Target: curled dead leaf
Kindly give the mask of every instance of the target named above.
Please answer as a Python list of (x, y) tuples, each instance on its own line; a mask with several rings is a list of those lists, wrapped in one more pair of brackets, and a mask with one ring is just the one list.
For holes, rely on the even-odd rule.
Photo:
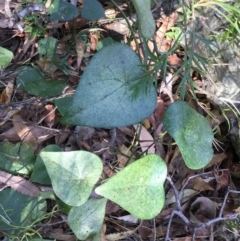
[[(216, 212), (217, 204), (208, 198), (204, 197), (198, 197), (192, 204), (190, 208), (190, 218), (191, 222), (200, 225), (206, 221), (214, 218), (216, 217)], [(198, 219), (202, 218), (201, 219), (201, 220)]]
[(0, 96), (0, 104), (9, 104), (11, 100), (14, 88), (14, 84), (10, 82), (9, 81), (6, 87), (3, 91)]
[(15, 115), (13, 118), (13, 123), (14, 127), (16, 130), (19, 137), (23, 142), (27, 144), (35, 151), (37, 148), (38, 144), (35, 137), (34, 136), (31, 129), (25, 124), (24, 123), (23, 119), (18, 115)]

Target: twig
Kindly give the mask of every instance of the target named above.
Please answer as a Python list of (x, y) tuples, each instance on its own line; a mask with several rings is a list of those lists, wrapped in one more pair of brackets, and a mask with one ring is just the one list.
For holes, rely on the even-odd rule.
[[(191, 227), (193, 228), (192, 239), (194, 241), (196, 236), (196, 232), (199, 230), (206, 228), (218, 222), (223, 221), (237, 219), (239, 215), (240, 217), (240, 212), (234, 214), (229, 216), (223, 217), (222, 218), (223, 212), (223, 210), (226, 204), (229, 193), (233, 193), (240, 194), (240, 191), (230, 190), (228, 189), (227, 193), (225, 194), (222, 206), (219, 212), (218, 217), (208, 221), (198, 226), (195, 226), (195, 224), (191, 223), (189, 219), (182, 213), (182, 207), (180, 201), (179, 194), (170, 176), (168, 174), (167, 179), (172, 187), (174, 192), (175, 197), (178, 210), (173, 210), (170, 216), (169, 223), (168, 221), (167, 231), (166, 235), (165, 240), (166, 241), (170, 240), (169, 236), (172, 220), (174, 216), (175, 215), (179, 216), (183, 221), (186, 226)], [(180, 192), (181, 193), (182, 193), (188, 182), (193, 178), (199, 176), (213, 174), (213, 172), (207, 172), (209, 173), (200, 174), (193, 176), (189, 178), (188, 179), (182, 188)], [(223, 169), (220, 171), (224, 171), (227, 169)]]
[(153, 226), (154, 234), (153, 241), (156, 241), (156, 222), (154, 217), (153, 222)]

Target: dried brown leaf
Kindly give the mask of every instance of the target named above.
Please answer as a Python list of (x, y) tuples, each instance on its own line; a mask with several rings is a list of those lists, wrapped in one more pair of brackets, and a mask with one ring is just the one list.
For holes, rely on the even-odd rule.
[(30, 182), (19, 176), (14, 176), (11, 174), (7, 173), (3, 171), (0, 171), (0, 182), (3, 183), (17, 191), (21, 193), (32, 197), (36, 197), (39, 195), (39, 191), (37, 187)]
[(229, 171), (219, 171), (217, 175), (215, 172), (215, 175), (217, 183), (217, 187), (216, 189), (218, 190), (225, 187), (229, 185), (230, 175)]
[(11, 141), (19, 141), (20, 139), (17, 133), (15, 128), (13, 127), (8, 130), (0, 134), (0, 141), (3, 141), (5, 139)]
[(25, 124), (24, 123), (22, 119), (19, 115), (15, 115), (13, 118), (13, 123), (15, 130), (16, 128), (17, 133), (21, 140), (30, 146), (34, 151), (36, 150), (38, 145), (37, 141), (32, 132), (32, 128), (30, 128)]
[(119, 210), (119, 206), (115, 203), (109, 200), (108, 200), (106, 205), (106, 209), (105, 213), (108, 214), (110, 214), (118, 211)]
[(152, 228), (151, 230), (152, 225), (149, 220), (143, 220), (141, 223), (139, 228), (138, 231), (139, 234), (142, 239), (146, 239), (152, 232)]
[(55, 105), (49, 104), (47, 105), (45, 105), (44, 109), (45, 107), (45, 109), (43, 113), (42, 112), (44, 122), (48, 125), (47, 126), (51, 127), (53, 126), (56, 114), (56, 107), (53, 106)]
[(199, 225), (200, 225), (204, 222), (207, 221), (209, 221), (205, 219), (212, 219), (216, 217), (216, 212), (217, 204), (208, 198), (204, 197), (198, 197), (192, 204), (190, 210), (190, 221)]
[(0, 104), (6, 104), (10, 103), (14, 88), (14, 84), (10, 82), (9, 81), (6, 87), (3, 91), (0, 96)]
[[(149, 153), (155, 153), (155, 148), (154, 141), (152, 136), (147, 130), (144, 126), (142, 126), (140, 131), (139, 140), (140, 140), (140, 144), (142, 151), (143, 152), (147, 151)], [(136, 125), (134, 125), (135, 130), (138, 130), (138, 126)]]
[(192, 179), (191, 182), (193, 185), (193, 189), (199, 191), (214, 190), (211, 186), (200, 177), (196, 177)]
[(225, 152), (217, 154), (216, 155), (215, 153), (211, 161), (210, 162), (205, 168), (208, 168), (223, 161), (226, 157), (227, 159), (227, 156)]
[(95, 33), (90, 33), (90, 37), (89, 35), (90, 39), (91, 47), (90, 46), (91, 50), (95, 51), (98, 43), (99, 36)]

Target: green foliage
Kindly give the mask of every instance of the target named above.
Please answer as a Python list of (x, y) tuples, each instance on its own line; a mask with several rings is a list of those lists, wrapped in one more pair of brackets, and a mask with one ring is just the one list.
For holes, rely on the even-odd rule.
[(40, 155), (46, 167), (50, 177), (55, 192), (58, 197), (64, 202), (69, 205), (74, 206), (78, 206), (86, 202), (90, 195), (93, 188), (95, 184), (99, 178), (102, 172), (102, 165), (101, 161), (99, 157), (89, 152), (84, 151), (66, 152), (51, 152), (41, 152)]
[(29, 146), (23, 143), (18, 143), (14, 145), (7, 141), (3, 141), (5, 142), (0, 143), (0, 169), (10, 173), (17, 174), (23, 174), (27, 175), (30, 174), (33, 169), (35, 159), (33, 151), (31, 150)]
[[(69, 213), (68, 222), (74, 233), (79, 239), (84, 240), (98, 233), (101, 229), (104, 216), (106, 203), (107, 199), (87, 200), (94, 186), (101, 174), (102, 170), (102, 164), (98, 157), (91, 153), (84, 151), (60, 152), (50, 152), (45, 150), (39, 153), (44, 162), (52, 182), (53, 188), (56, 194), (63, 202), (73, 206)], [(129, 165), (116, 175), (100, 186), (96, 190), (97, 193), (117, 203), (132, 214), (141, 219), (150, 219), (156, 216), (163, 208), (165, 197), (163, 185), (165, 181), (167, 173), (167, 168), (165, 162), (157, 155), (153, 154), (149, 154)]]
[(105, 17), (105, 13), (103, 8), (101, 4), (96, 0), (85, 0), (84, 3), (83, 9), (81, 10), (81, 14), (85, 19), (92, 20), (97, 20), (101, 18)]
[[(44, 150), (40, 155), (46, 167), (52, 182), (53, 188), (56, 194), (63, 202), (73, 206), (69, 212), (68, 223), (75, 234), (79, 239), (84, 240), (97, 234), (100, 232), (104, 216), (106, 203), (107, 199), (87, 200), (102, 172), (102, 164), (99, 158), (93, 154), (85, 151), (59, 152), (51, 152)], [(164, 203), (165, 197), (163, 185), (167, 174), (167, 168), (165, 162), (158, 156), (154, 154), (149, 154), (129, 165), (116, 175), (100, 186), (95, 190), (98, 194), (102, 195), (119, 204), (132, 214), (141, 219), (150, 219), (156, 216), (161, 210)]]
[(73, 207), (70, 212), (68, 216), (68, 223), (70, 227), (79, 240), (85, 240), (96, 235), (101, 231), (103, 220), (104, 220), (106, 203), (107, 203), (107, 199), (90, 199), (82, 205), (77, 207)]
[(139, 28), (141, 33), (144, 38), (148, 39), (152, 38), (155, 32), (155, 21), (153, 18), (151, 11), (151, 0), (133, 0), (133, 2), (135, 9), (137, 13), (139, 24)]
[(50, 14), (50, 20), (53, 21), (68, 21), (78, 16), (78, 10), (75, 6), (68, 2), (61, 0), (53, 0), (50, 5), (48, 9), (48, 11)]
[(30, 35), (30, 39), (32, 39), (36, 37), (43, 37), (44, 34), (46, 30), (46, 28), (42, 26), (42, 18), (38, 18), (40, 17), (36, 15), (32, 15), (24, 17), (25, 31), (29, 33)]
[(162, 209), (164, 204), (165, 199), (165, 195), (163, 185), (165, 181), (167, 174), (167, 168), (165, 162), (157, 155), (153, 154), (149, 154), (124, 168), (124, 169), (111, 178), (96, 189), (96, 193), (97, 193), (113, 201), (121, 206), (126, 210), (136, 217), (140, 219), (151, 219), (155, 217)]
[(38, 44), (38, 48), (40, 57), (41, 60), (43, 56), (47, 58), (48, 59), (52, 59), (55, 54), (56, 45), (57, 43), (57, 39), (56, 39), (52, 37), (48, 37), (44, 38), (40, 40), (39, 40)]
[[(51, 185), (51, 181), (43, 161), (40, 155), (38, 155), (36, 159), (36, 161), (34, 165), (33, 171), (31, 175), (30, 181), (38, 183), (45, 185)], [(48, 145), (48, 146), (42, 149), (41, 152), (61, 152), (61, 148), (59, 146), (55, 145)]]
[[(167, 174), (167, 168), (165, 162), (158, 156), (154, 154), (147, 155), (131, 164), (101, 185), (96, 188), (95, 192), (106, 198), (98, 199), (88, 199), (101, 175), (103, 168), (101, 160), (94, 154), (84, 151), (64, 152), (57, 146), (48, 146), (41, 151), (35, 162), (33, 152), (24, 144), (13, 146), (7, 142), (3, 142), (0, 146), (0, 168), (11, 173), (31, 175), (30, 181), (47, 185), (52, 184), (57, 197), (52, 197), (63, 211), (68, 214), (68, 223), (78, 239), (83, 240), (93, 237), (98, 237), (104, 217), (107, 199), (114, 201), (130, 213), (140, 219), (152, 219), (162, 210), (165, 199), (164, 184)], [(173, 54), (180, 45), (180, 41), (184, 36), (191, 35), (192, 39), (196, 38), (204, 43), (211, 52), (212, 41), (203, 38), (195, 33), (180, 31), (179, 27), (173, 27), (167, 37), (175, 39), (175, 43), (169, 51), (156, 56), (148, 49), (147, 43), (144, 39), (146, 59), (152, 59), (152, 65), (142, 64), (138, 56), (129, 46), (115, 42), (110, 38), (104, 39), (98, 43), (97, 52), (84, 71), (74, 96), (56, 100), (55, 103), (62, 116), (62, 123), (73, 125), (81, 125), (108, 128), (131, 125), (139, 122), (151, 115), (156, 105), (156, 90), (153, 84), (160, 69), (163, 76), (166, 76), (169, 55)], [(166, 111), (163, 121), (164, 127), (177, 143), (187, 166), (192, 169), (202, 168), (209, 163), (213, 155), (212, 143), (213, 139), (213, 132), (207, 120), (184, 102), (180, 101), (171, 105)], [(13, 230), (14, 235), (22, 230), (26, 231), (27, 226), (42, 218), (45, 213), (46, 204), (43, 198), (32, 198), (26, 197), (12, 190), (6, 190), (0, 193), (0, 226)], [(44, 97), (60, 95), (65, 85), (65, 81), (48, 81), (43, 73), (35, 68), (23, 66), (18, 69), (17, 84), (18, 88), (34, 95)], [(192, 69), (201, 73), (209, 63), (207, 59), (195, 53), (192, 47), (185, 46), (185, 57), (184, 62), (174, 74), (182, 74), (182, 79), (180, 85), (180, 98), (184, 100), (187, 82), (194, 89), (190, 74)], [(138, 15), (139, 27), (142, 37), (148, 39), (154, 36), (155, 24), (150, 9), (151, 0), (132, 0)], [(53, 0), (48, 8), (51, 21), (66, 21), (78, 16), (78, 9), (68, 2), (61, 0)], [(49, 37), (39, 41), (38, 48), (41, 60), (45, 56), (52, 64), (62, 69), (67, 59), (61, 59), (56, 56), (56, 39)], [(85, 0), (81, 15), (87, 19), (96, 20), (105, 16), (103, 6), (96, 0)], [(8, 58), (1, 60), (2, 47), (0, 49), (0, 66), (9, 64), (12, 58), (3, 52)], [(234, 30), (238, 32), (238, 23), (236, 18), (233, 22)], [(89, 37), (84, 33), (78, 37), (83, 41), (82, 37)], [(18, 202), (9, 202), (9, 196)], [(27, 214), (28, 218), (21, 220)]]
[(164, 117), (163, 121), (164, 127), (169, 134), (174, 138), (177, 143), (186, 164), (190, 169), (199, 169), (205, 167), (211, 160), (213, 156), (213, 151), (212, 144), (214, 137), (212, 129), (209, 123), (203, 116), (199, 114), (185, 102), (179, 101), (170, 105), (166, 111)]
[(39, 197), (30, 197), (22, 194), (11, 189), (6, 189), (0, 192), (0, 201), (1, 199), (0, 208), (0, 224), (1, 230), (4, 234), (18, 237), (24, 236), (33, 223), (42, 219), (46, 212), (46, 202), (43, 198)]
[(13, 53), (10, 51), (2, 47), (0, 47), (0, 69), (6, 67), (11, 61), (13, 57)]
[[(127, 45), (116, 43), (117, 44), (112, 44), (104, 48), (93, 57), (81, 77), (81, 80), (71, 103), (69, 107), (63, 104), (64, 100), (62, 102), (63, 105), (57, 105), (63, 115), (62, 123), (76, 125), (81, 125), (106, 128), (125, 126), (135, 124), (148, 117), (154, 110), (156, 103), (156, 92), (152, 83), (148, 81), (147, 85), (140, 89), (139, 95), (133, 100), (133, 93), (132, 86), (140, 82), (140, 77), (144, 74), (139, 58), (133, 50)], [(146, 86), (148, 90), (146, 94)], [(65, 109), (67, 112), (63, 113)]]
[(239, 41), (240, 27), (240, 21), (239, 23), (240, 15), (240, 3), (237, 1), (233, 3), (234, 5), (232, 6), (229, 4), (221, 2), (218, 2), (217, 5), (220, 6), (220, 10), (219, 8), (216, 8), (216, 12), (217, 11), (219, 16), (226, 19), (226, 21), (228, 21), (230, 26), (223, 27), (224, 29), (223, 34), (220, 34), (220, 38), (219, 36), (215, 36), (223, 41), (228, 41), (232, 43), (236, 43)]
[(38, 69), (27, 66), (22, 66), (17, 69), (18, 73), (16, 81), (16, 83), (19, 89), (27, 91), (30, 94), (42, 97), (47, 97), (59, 95), (61, 94), (65, 86), (65, 81), (61, 80), (46, 80), (46, 78), (43, 73), (39, 70)]

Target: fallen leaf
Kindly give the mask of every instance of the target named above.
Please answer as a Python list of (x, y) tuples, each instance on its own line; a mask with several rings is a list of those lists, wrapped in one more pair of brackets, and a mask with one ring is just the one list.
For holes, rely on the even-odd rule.
[(229, 171), (220, 171), (217, 173), (215, 173), (216, 181), (217, 181), (217, 185), (216, 190), (218, 190), (227, 186), (229, 186), (230, 175)]
[(38, 145), (37, 141), (32, 132), (32, 127), (31, 129), (27, 126), (19, 115), (15, 115), (13, 118), (13, 123), (14, 127), (16, 130), (19, 137), (23, 142), (28, 144), (34, 151), (36, 150)]
[(3, 171), (0, 171), (0, 182), (9, 186), (15, 190), (21, 193), (32, 197), (36, 197), (39, 195), (39, 191), (37, 187), (30, 182), (19, 176), (14, 176)]
[(141, 238), (143, 239), (147, 239), (147, 238), (152, 232), (152, 225), (149, 220), (143, 220), (140, 224), (139, 229), (138, 227), (138, 232)]
[(214, 190), (211, 186), (200, 177), (196, 177), (192, 179), (191, 182), (193, 185), (193, 189), (199, 191)]
[(48, 105), (45, 105), (43, 113), (41, 114), (42, 118), (42, 119), (46, 124), (48, 127), (52, 127), (53, 126), (56, 114), (56, 107), (53, 106), (55, 105), (50, 104), (46, 104)]
[(217, 154), (216, 155), (215, 153), (212, 159), (205, 168), (207, 169), (208, 168), (223, 161), (226, 157), (227, 159), (227, 154), (226, 156), (225, 152)]
[[(208, 198), (204, 197), (199, 197), (191, 204), (190, 213), (190, 221), (193, 223), (200, 225), (206, 221), (208, 221), (203, 217), (206, 217), (208, 220), (212, 219), (216, 217), (216, 212), (217, 204)], [(200, 217), (203, 219), (199, 220), (199, 213), (201, 215)]]
[(110, 200), (108, 200), (106, 206), (106, 212), (105, 210), (106, 214), (110, 214), (118, 211), (119, 210), (119, 206), (115, 203)]
[(98, 42), (99, 36), (98, 35), (94, 33), (90, 33), (90, 38), (91, 48), (90, 46), (91, 50), (95, 51), (96, 49), (97, 44)]
[(9, 81), (6, 87), (3, 91), (0, 96), (0, 104), (9, 104), (11, 101), (12, 96), (14, 88), (14, 84), (10, 82)]
[(19, 141), (20, 139), (15, 128), (13, 127), (8, 130), (0, 134), (0, 141), (3, 141), (5, 139), (11, 141)]
[(140, 146), (142, 150), (142, 152), (153, 153), (155, 153), (155, 148), (154, 141), (152, 136), (147, 130), (144, 126), (139, 127), (138, 125), (134, 125), (134, 127), (137, 132), (140, 131), (139, 137), (140, 145)]

